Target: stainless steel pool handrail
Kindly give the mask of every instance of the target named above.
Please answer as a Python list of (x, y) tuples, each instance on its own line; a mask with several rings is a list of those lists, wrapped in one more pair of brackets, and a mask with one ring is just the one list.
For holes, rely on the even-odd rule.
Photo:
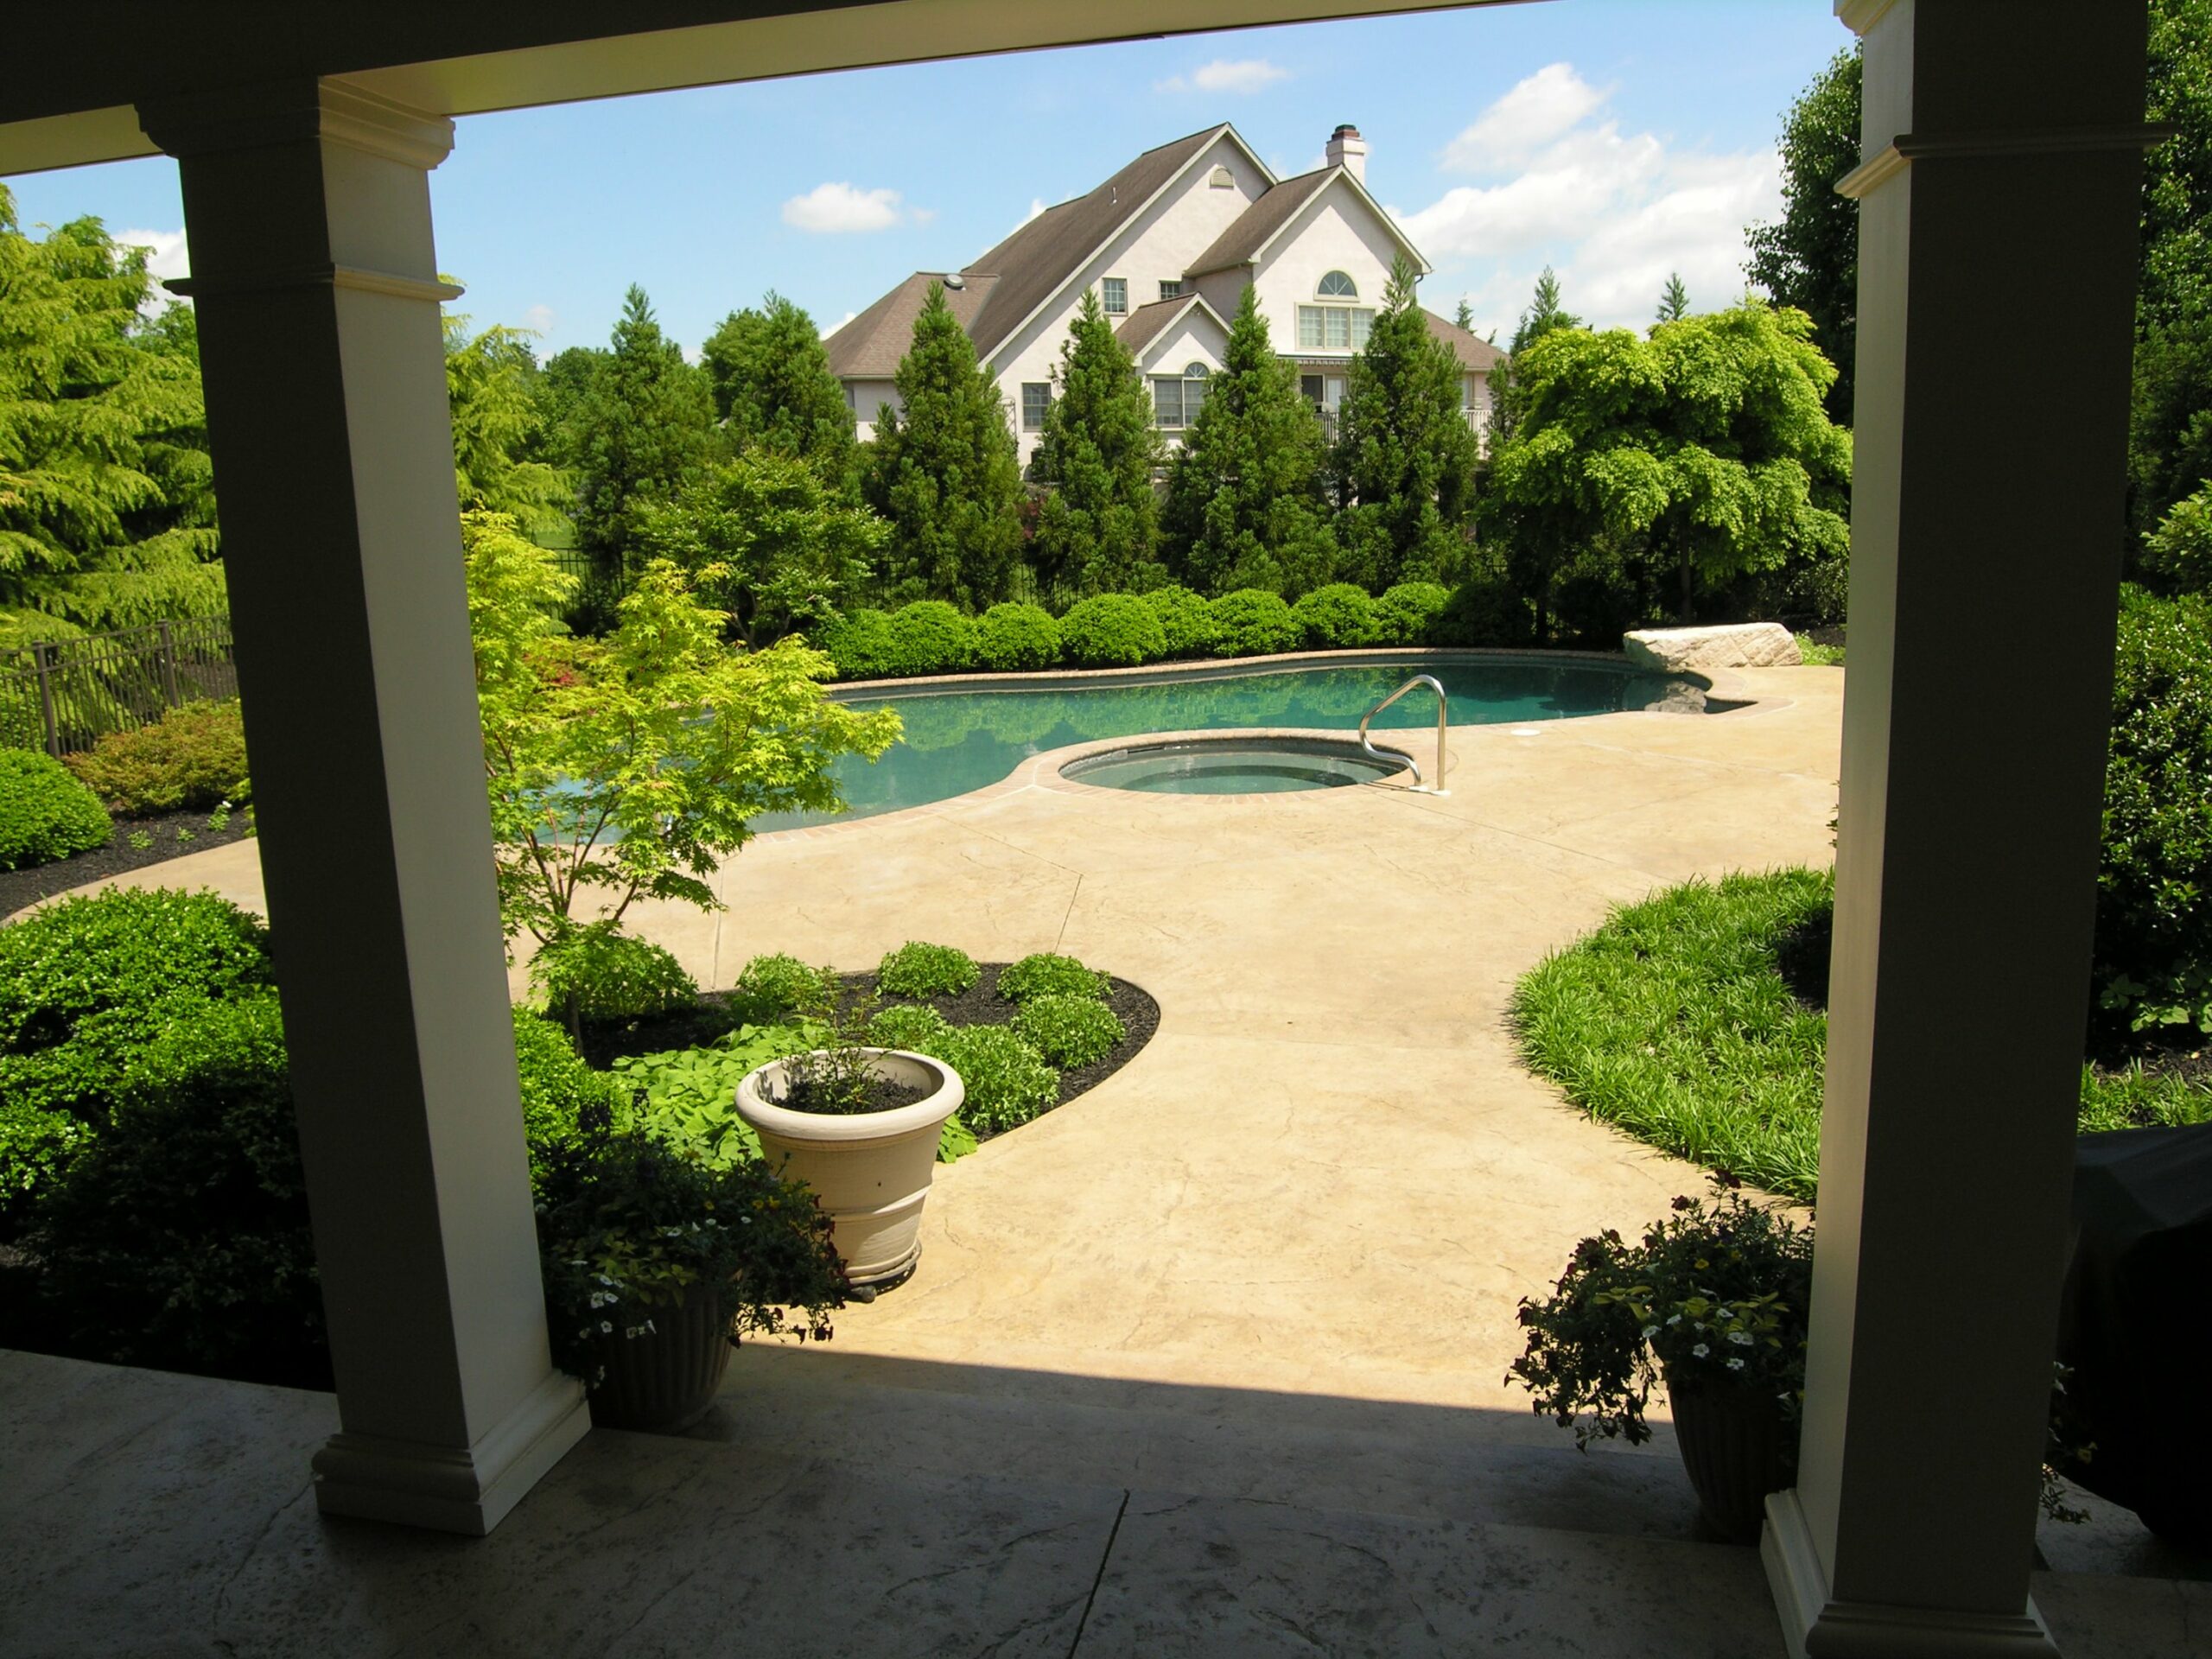
[(1370, 721), (1410, 691), (1424, 684), (1435, 693), (1438, 700), (1436, 741), (1435, 784), (1427, 785), (1417, 761), (1408, 753), (1405, 758), (1414, 774), (1414, 788), (1440, 796), (1450, 793), (1442, 785), (1446, 766), (1446, 734), (1448, 704), (1445, 690), (1433, 676), (1421, 673), (1410, 678), (1363, 715), (1357, 728), (1357, 741), (1369, 756), (1380, 760), (1387, 759), (1369, 740), (1368, 730)]

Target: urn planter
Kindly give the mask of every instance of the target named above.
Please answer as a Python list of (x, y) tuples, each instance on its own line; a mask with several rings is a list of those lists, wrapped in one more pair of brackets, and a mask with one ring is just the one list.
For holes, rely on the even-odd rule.
[(766, 1160), (785, 1176), (806, 1182), (834, 1223), (833, 1240), (853, 1285), (866, 1298), (910, 1276), (919, 1254), (918, 1227), (936, 1165), (942, 1126), (960, 1107), (965, 1094), (959, 1076), (942, 1062), (909, 1051), (863, 1049), (870, 1071), (888, 1081), (924, 1091), (918, 1101), (887, 1110), (848, 1114), (806, 1113), (777, 1103), (789, 1092), (788, 1061), (774, 1061), (746, 1075), (736, 1088), (736, 1111), (759, 1137)]
[(588, 1395), (593, 1422), (598, 1427), (664, 1433), (680, 1432), (694, 1425), (711, 1406), (728, 1363), (730, 1324), (713, 1286), (694, 1283), (677, 1302), (647, 1306), (642, 1312), (653, 1328), (632, 1338), (618, 1330), (598, 1339), (595, 1350), (604, 1374)]
[(1787, 1434), (1778, 1400), (1769, 1390), (1681, 1375), (1669, 1369), (1666, 1380), (1680, 1452), (1707, 1524), (1726, 1542), (1751, 1545), (1759, 1541), (1767, 1495), (1790, 1484)]

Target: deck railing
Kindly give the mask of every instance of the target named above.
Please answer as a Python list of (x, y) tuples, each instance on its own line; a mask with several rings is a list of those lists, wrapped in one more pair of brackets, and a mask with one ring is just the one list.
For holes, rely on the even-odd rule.
[(55, 756), (91, 747), (101, 735), (152, 723), (168, 709), (191, 701), (233, 697), (238, 690), (228, 618), (203, 618), (163, 622), (97, 635), (41, 643), (0, 654), (0, 746), (42, 749)]

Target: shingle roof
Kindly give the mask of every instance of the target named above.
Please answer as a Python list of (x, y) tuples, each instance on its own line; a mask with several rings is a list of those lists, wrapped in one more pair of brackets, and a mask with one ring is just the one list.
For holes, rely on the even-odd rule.
[(1187, 309), (1201, 302), (1195, 292), (1145, 304), (1132, 311), (1116, 330), (1116, 337), (1134, 357), (1141, 357), (1145, 348)]
[(963, 271), (975, 280), (989, 276), (996, 280), (969, 329), (982, 356), (995, 349), (1069, 277), (1075, 269), (1162, 187), (1228, 128), (1223, 123), (1143, 153), (1094, 190), (1051, 208), (1030, 220)]
[[(891, 378), (912, 342), (914, 324), (925, 305), (930, 283), (943, 281), (942, 274), (917, 271), (823, 340), (832, 375), (841, 378)], [(995, 286), (995, 277), (963, 276), (963, 287), (946, 289), (946, 302), (955, 318), (973, 335), (975, 320)]]
[(1424, 308), (1423, 315), (1427, 321), (1430, 334), (1452, 348), (1468, 372), (1486, 373), (1491, 372), (1505, 355), (1499, 348), (1449, 321)]
[(1243, 265), (1340, 169), (1326, 168), (1279, 182), (1262, 194), (1187, 268), (1185, 276), (1192, 276)]

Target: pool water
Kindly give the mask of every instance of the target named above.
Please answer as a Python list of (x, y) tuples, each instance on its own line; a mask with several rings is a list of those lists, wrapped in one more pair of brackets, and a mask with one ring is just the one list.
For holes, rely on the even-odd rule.
[(1138, 746), (1087, 757), (1063, 766), (1062, 776), (1093, 786), (1152, 793), (1217, 795), (1294, 792), (1369, 784), (1408, 770), (1401, 759), (1376, 760), (1360, 752), (1349, 741), (1218, 738)]
[[(904, 738), (874, 763), (845, 755), (830, 766), (850, 809), (847, 814), (772, 813), (753, 820), (756, 832), (880, 814), (944, 800), (1003, 780), (1029, 755), (1086, 741), (1160, 732), (1296, 727), (1352, 731), (1363, 713), (1415, 673), (1432, 673), (1445, 685), (1452, 724), (1525, 723), (1646, 708), (1698, 690), (1692, 682), (1603, 663), (1509, 658), (1471, 663), (1411, 661), (1280, 669), (1229, 669), (1001, 690), (984, 683), (957, 690), (868, 696), (863, 687), (838, 693), (850, 705), (894, 708), (903, 718)], [(1416, 690), (1376, 719), (1371, 730), (1434, 728), (1435, 702), (1425, 690)]]

